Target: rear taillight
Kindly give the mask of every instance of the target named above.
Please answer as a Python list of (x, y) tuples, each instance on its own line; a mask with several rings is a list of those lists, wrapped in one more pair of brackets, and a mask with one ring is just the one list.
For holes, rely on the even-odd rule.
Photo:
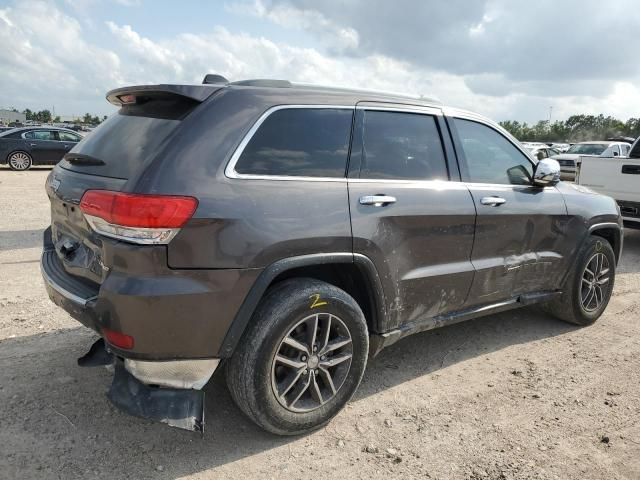
[(108, 343), (116, 347), (123, 349), (132, 349), (134, 346), (134, 339), (132, 336), (119, 332), (105, 328), (101, 329), (103, 334)]
[(195, 198), (182, 196), (130, 194), (103, 190), (87, 190), (80, 201), (80, 207), (91, 228), (98, 233), (106, 236), (139, 244), (166, 244), (177, 234), (182, 226), (191, 218), (197, 207), (198, 202)]

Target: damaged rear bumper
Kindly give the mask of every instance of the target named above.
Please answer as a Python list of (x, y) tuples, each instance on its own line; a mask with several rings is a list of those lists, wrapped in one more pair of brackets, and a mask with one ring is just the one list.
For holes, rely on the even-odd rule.
[(142, 362), (116, 357), (108, 350), (103, 339), (99, 339), (92, 346), (86, 355), (78, 359), (78, 366), (88, 367), (104, 365), (115, 365), (115, 372), (112, 384), (107, 394), (110, 401), (121, 410), (131, 415), (165, 423), (171, 426), (197, 432), (204, 432), (204, 414), (205, 394), (201, 389), (213, 374), (219, 362), (219, 359), (190, 360), (184, 361)]
[(113, 382), (107, 396), (113, 404), (128, 414), (135, 416), (165, 423), (171, 426), (197, 432), (204, 432), (204, 413), (205, 395), (202, 390), (184, 389), (148, 386), (142, 383), (126, 370), (122, 361), (117, 360), (115, 366), (115, 373)]

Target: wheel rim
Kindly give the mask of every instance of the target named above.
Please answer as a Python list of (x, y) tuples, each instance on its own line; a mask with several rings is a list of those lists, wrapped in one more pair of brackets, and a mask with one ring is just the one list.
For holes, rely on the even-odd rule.
[(30, 159), (28, 155), (21, 152), (11, 154), (10, 163), (13, 168), (17, 170), (24, 170), (28, 168), (30, 164)]
[(350, 332), (342, 320), (333, 314), (319, 313), (303, 318), (285, 335), (277, 349), (272, 362), (271, 377), (273, 391), (279, 403), (290, 411), (301, 413), (312, 411), (326, 404), (340, 391), (349, 373), (353, 352)]
[(604, 302), (609, 289), (610, 279), (610, 268), (608, 258), (602, 253), (596, 253), (591, 257), (586, 266), (582, 277), (581, 288), (581, 304), (583, 309), (587, 312), (593, 312), (599, 309)]

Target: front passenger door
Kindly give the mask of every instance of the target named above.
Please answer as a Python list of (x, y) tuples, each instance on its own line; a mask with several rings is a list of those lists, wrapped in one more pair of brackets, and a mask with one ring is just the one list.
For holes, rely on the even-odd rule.
[(471, 306), (498, 302), (522, 294), (560, 288), (560, 283), (572, 246), (566, 234), (567, 212), (562, 194), (554, 187), (538, 187), (531, 184), (535, 164), (510, 139), (493, 126), (473, 117), (448, 118), (457, 147), (462, 177), (470, 191), (476, 206), (477, 215), (474, 245), (471, 260), (476, 270), (467, 305)]

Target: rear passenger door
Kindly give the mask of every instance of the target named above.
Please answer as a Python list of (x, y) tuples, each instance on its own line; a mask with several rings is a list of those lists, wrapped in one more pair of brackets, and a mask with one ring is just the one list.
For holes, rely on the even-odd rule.
[(27, 143), (28, 149), (33, 159), (34, 163), (52, 163), (58, 160), (63, 156), (59, 154), (59, 142), (58, 142), (54, 132), (49, 130), (34, 130), (25, 133), (23, 137)]
[(365, 255), (373, 261), (382, 280), (387, 306), (389, 328), (460, 309), (465, 302), (473, 277), (473, 267), (470, 261), (475, 221), (475, 208), (467, 188), (460, 182), (452, 148), (440, 109), (394, 106), (359, 105), (356, 112), (348, 179), (354, 253)]
[(451, 127), (460, 163), (462, 177), (473, 197), (477, 212), (477, 217), (472, 259), (476, 272), (467, 305), (472, 306), (497, 302), (522, 294), (558, 288), (573, 244), (566, 235), (567, 213), (563, 197), (555, 187), (538, 187), (531, 184), (535, 164), (515, 144), (502, 133), (481, 119), (470, 116), (453, 114), (448, 120)]

